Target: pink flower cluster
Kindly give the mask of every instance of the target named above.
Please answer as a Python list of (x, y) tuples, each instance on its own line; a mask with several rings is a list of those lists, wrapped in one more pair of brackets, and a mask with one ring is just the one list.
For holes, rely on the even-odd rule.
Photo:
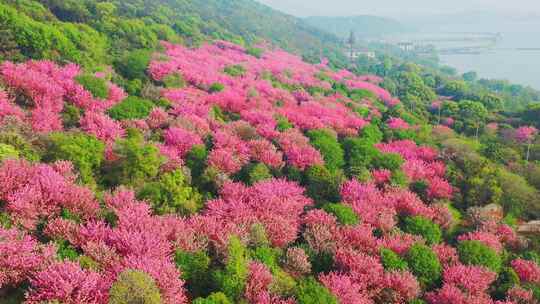
[(14, 286), (29, 278), (39, 271), (45, 268), (54, 261), (55, 249), (50, 246), (46, 246), (41, 244), (31, 236), (19, 231), (15, 229), (11, 229), (7, 230), (0, 227), (0, 289), (6, 287)]
[(419, 146), (414, 142), (410, 140), (401, 140), (388, 143), (380, 143), (375, 146), (382, 152), (387, 153), (396, 153), (400, 155), (405, 159), (405, 163), (402, 167), (403, 171), (411, 181), (426, 181), (428, 185), (427, 193), (430, 199), (448, 199), (452, 197), (453, 189), (451, 185), (444, 179), (446, 172), (446, 167), (444, 163), (437, 160), (438, 152), (432, 148), (424, 146)]
[[(289, 91), (274, 85), (268, 80), (268, 76), (284, 84), (298, 87), (330, 89), (331, 84), (318, 78), (319, 73), (334, 74), (324, 66), (315, 66), (305, 63), (298, 57), (279, 50), (267, 50), (264, 56), (259, 59), (247, 54), (244, 49), (217, 42), (194, 49), (189, 49), (182, 46), (164, 43), (167, 60), (152, 61), (148, 71), (157, 82), (169, 75), (180, 74), (189, 83), (185, 89), (164, 89), (162, 95), (173, 103), (168, 119), (162, 112), (157, 119), (153, 117), (158, 114), (153, 112), (150, 127), (161, 128), (164, 121), (181, 121), (197, 119), (196, 129), (208, 129), (208, 133), (198, 135), (202, 138), (210, 134), (216, 144), (209, 156), (209, 163), (224, 173), (232, 174), (240, 170), (250, 159), (264, 163), (272, 167), (281, 167), (283, 162), (281, 154), (285, 156), (287, 163), (302, 170), (315, 164), (322, 164), (322, 159), (317, 151), (310, 146), (308, 140), (299, 131), (328, 128), (343, 136), (355, 136), (368, 122), (360, 117), (345, 104), (354, 102), (342, 96), (313, 96), (303, 89)], [(162, 152), (170, 158), (182, 159), (188, 148), (200, 142), (200, 138), (187, 134), (181, 148), (167, 143), (162, 148)], [(230, 124), (248, 126), (256, 131), (247, 138), (231, 130)], [(288, 120), (296, 129), (281, 133), (277, 129), (277, 118)], [(245, 73), (239, 77), (226, 74), (227, 67), (239, 65), (245, 68)], [(216, 115), (216, 110), (226, 115), (237, 115), (242, 120), (225, 123), (221, 114)], [(218, 92), (211, 92), (210, 87), (217, 83), (223, 84), (224, 90)], [(269, 151), (262, 156), (249, 151), (260, 152), (263, 147)], [(276, 139), (282, 153), (271, 147)], [(199, 133), (183, 125), (176, 125), (190, 132)]]
[(63, 207), (74, 214), (87, 219), (93, 219), (99, 210), (99, 205), (91, 190), (75, 185), (76, 175), (73, 174), (73, 168), (70, 163), (60, 162), (53, 166), (43, 164), (33, 165), (25, 161), (13, 160), (5, 160), (0, 169), (0, 200), (5, 201), (6, 205), (5, 209), (16, 222), (26, 228), (32, 230), (40, 219), (49, 218), (59, 215)]
[[(20, 107), (7, 101), (4, 93), (0, 93), (0, 116), (12, 115), (26, 119), (28, 115), (28, 121), (36, 132), (45, 132), (63, 130), (60, 114), (64, 107), (64, 103), (71, 103), (89, 112), (103, 112), (126, 97), (125, 93), (118, 87), (113, 84), (109, 84), (109, 97), (105, 100), (94, 98), (91, 93), (83, 88), (74, 78), (81, 73), (80, 66), (69, 64), (63, 67), (49, 61), (29, 61), (25, 63), (17, 64), (5, 61), (0, 67), (0, 78), (7, 86), (8, 91), (15, 96), (19, 96), (18, 100), (23, 100)], [(27, 110), (30, 114), (26, 115)]]
[(303, 195), (303, 189), (294, 182), (274, 179), (257, 183), (251, 187), (247, 187), (241, 184), (231, 183), (225, 184), (221, 191), (221, 198), (207, 203), (206, 217), (217, 223), (223, 223), (223, 227), (217, 227), (220, 231), (209, 232), (210, 235), (217, 234), (225, 234), (225, 227), (233, 224), (236, 231), (247, 228), (242, 235), (247, 235), (253, 224), (262, 224), (270, 241), (274, 246), (283, 247), (295, 240), (298, 234), (301, 221), (300, 217), (305, 207), (311, 205), (312, 201)]
[(516, 259), (511, 262), (512, 267), (516, 272), (520, 278), (523, 282), (540, 283), (540, 267), (535, 262), (521, 259)]
[(494, 303), (486, 292), (492, 282), (496, 279), (497, 275), (483, 267), (475, 266), (467, 266), (459, 264), (458, 265), (450, 266), (445, 269), (443, 275), (443, 287), (435, 292), (428, 293), (426, 297), (429, 303), (434, 304), (448, 304), (455, 303), (459, 304), (474, 303), (484, 303), (489, 304)]
[(525, 126), (518, 128), (515, 133), (515, 136), (516, 140), (522, 143), (527, 143), (533, 140), (536, 135), (538, 134), (538, 130), (534, 127), (528, 126)]
[(392, 117), (394, 118), (390, 118), (387, 122), (388, 127), (393, 130), (406, 130), (410, 128), (410, 126), (407, 122), (400, 118), (398, 118)]
[(109, 289), (120, 273), (127, 269), (139, 270), (145, 272), (155, 280), (165, 303), (187, 303), (180, 274), (171, 258), (173, 250), (172, 242), (180, 241), (178, 230), (184, 228), (182, 220), (175, 218), (152, 216), (149, 204), (136, 200), (132, 191), (120, 189), (114, 193), (106, 195), (105, 204), (118, 218), (115, 227), (111, 227), (103, 221), (90, 220), (80, 224), (61, 219), (50, 221), (45, 230), (48, 236), (54, 239), (59, 238), (67, 240), (97, 264), (98, 272), (81, 270), (79, 265), (66, 262), (56, 264), (45, 270), (31, 281), (32, 290), (28, 298), (35, 302), (57, 300), (70, 302), (83, 299), (83, 303), (106, 303)]
[(439, 217), (436, 216), (439, 211), (433, 207), (425, 205), (418, 196), (408, 190), (396, 188), (390, 188), (385, 190), (381, 190), (373, 184), (363, 184), (355, 180), (347, 181), (342, 187), (341, 192), (344, 203), (350, 205), (363, 221), (372, 225), (384, 231), (389, 231), (396, 225), (396, 215), (407, 216), (421, 216), (438, 221)]

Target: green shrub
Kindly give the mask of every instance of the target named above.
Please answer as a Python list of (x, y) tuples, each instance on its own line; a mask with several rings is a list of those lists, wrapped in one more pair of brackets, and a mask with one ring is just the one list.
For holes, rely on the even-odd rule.
[(225, 86), (223, 84), (219, 83), (213, 83), (209, 88), (209, 92), (211, 93), (215, 93), (223, 91), (225, 88)]
[(183, 172), (179, 169), (160, 175), (158, 181), (147, 183), (142, 188), (138, 196), (151, 202), (153, 210), (158, 214), (170, 214), (179, 213), (185, 215), (193, 214), (199, 210), (203, 205), (202, 198), (198, 191), (194, 188), (190, 187)]
[(239, 174), (243, 182), (249, 185), (252, 185), (260, 181), (272, 178), (272, 175), (269, 168), (265, 164), (259, 163), (253, 163), (244, 167)]
[(173, 74), (168, 75), (163, 78), (163, 82), (166, 88), (181, 88), (185, 87), (186, 83), (184, 79), (181, 74), (177, 73), (173, 73)]
[(224, 73), (225, 73), (233, 77), (237, 77), (242, 76), (246, 73), (246, 70), (244, 66), (240, 65), (231, 65), (224, 68)]
[(93, 75), (89, 74), (81, 74), (74, 79), (80, 84), (88, 91), (92, 94), (94, 98), (107, 99), (109, 91), (107, 83), (105, 79), (99, 78)]
[(2, 132), (0, 135), (0, 143), (8, 145), (14, 147), (18, 152), (19, 156), (24, 158), (30, 161), (40, 161), (40, 155), (34, 148), (31, 143), (18, 133), (14, 132)]
[(288, 298), (289, 297), (293, 297), (296, 289), (297, 285), (295, 278), (288, 273), (280, 269), (276, 269), (278, 270), (273, 271), (273, 281), (269, 288), (271, 293), (275, 294), (279, 296)]
[(97, 271), (99, 271), (100, 264), (90, 257), (85, 255), (83, 255), (78, 258), (78, 261), (82, 269)]
[(366, 139), (349, 137), (344, 140), (345, 157), (346, 163), (347, 173), (352, 176), (360, 173), (366, 170), (370, 167), (372, 162), (374, 158), (381, 154), (381, 152), (373, 146), (373, 143)]
[(406, 261), (393, 251), (389, 249), (383, 247), (380, 251), (380, 255), (381, 261), (386, 271), (403, 271), (408, 270), (408, 266)]
[(209, 269), (211, 261), (210, 257), (204, 252), (196, 252), (194, 253), (177, 250), (174, 259), (177, 266), (180, 270), (182, 274), (181, 277), (185, 280), (187, 289), (192, 297), (197, 297), (203, 295), (210, 287), (210, 282)]
[(143, 119), (147, 117), (153, 109), (154, 105), (151, 101), (134, 96), (130, 96), (120, 103), (117, 104), (110, 109), (108, 111), (109, 116), (114, 119), (118, 120), (135, 119)]
[(246, 53), (257, 58), (261, 58), (264, 51), (263, 50), (263, 49), (253, 47), (249, 47), (246, 51)]
[(79, 108), (73, 105), (69, 104), (65, 103), (67, 104), (64, 104), (64, 108), (61, 114), (63, 124), (66, 129), (69, 128), (73, 128), (78, 126), (79, 124), (80, 119), (81, 115), (81, 112)]
[(408, 185), (409, 181), (409, 180), (406, 174), (401, 170), (397, 170), (393, 172), (392, 173), (390, 180), (391, 185), (401, 187), (405, 187)]
[(79, 172), (80, 180), (86, 184), (94, 184), (98, 172), (104, 159), (105, 144), (93, 136), (82, 133), (52, 133), (49, 137), (50, 143), (45, 154), (44, 158), (49, 161), (64, 160), (70, 160)]
[(190, 169), (192, 177), (194, 184), (198, 184), (203, 173), (206, 167), (206, 160), (208, 155), (208, 151), (204, 145), (194, 145), (190, 151), (187, 155), (186, 160), (186, 166)]
[(128, 52), (115, 62), (114, 65), (116, 69), (121, 75), (130, 80), (137, 79), (146, 79), (146, 72), (151, 60), (152, 50), (133, 50), (135, 51)]
[(492, 249), (480, 242), (475, 240), (469, 241), (461, 241), (458, 246), (459, 257), (461, 262), (467, 265), (474, 265), (483, 266), (497, 273), (500, 270), (502, 263), (500, 255), (496, 251)]
[(527, 290), (529, 290), (533, 292), (533, 296), (536, 301), (540, 301), (540, 285), (532, 283), (528, 283), (523, 285), (523, 287)]
[(441, 273), (442, 269), (441, 265), (437, 256), (430, 248), (424, 245), (417, 243), (410, 248), (408, 254), (407, 252), (406, 260), (412, 273), (417, 277), (419, 282), (423, 285), (429, 288), (433, 286), (438, 282), (441, 277)]
[(296, 299), (298, 304), (322, 304), (320, 303), (329, 304), (337, 304), (338, 302), (334, 295), (330, 293), (330, 291), (322, 285), (313, 277), (309, 277), (301, 281), (297, 289)]
[(79, 258), (79, 254), (76, 249), (76, 248), (71, 245), (68, 241), (64, 240), (58, 240), (54, 243), (56, 243), (57, 251), (57, 255), (60, 260), (64, 260), (75, 261)]
[(249, 260), (248, 253), (245, 247), (237, 237), (232, 237), (229, 239), (228, 252), (224, 269), (214, 272), (214, 279), (220, 289), (226, 294), (228, 298), (237, 302), (241, 299), (244, 292), (247, 277), (249, 272), (248, 267)]
[(13, 225), (12, 220), (10, 214), (3, 212), (0, 211), (0, 227), (4, 228), (5, 229), (10, 229)]
[(1, 143), (0, 144), (0, 161), (1, 161), (5, 159), (15, 159), (19, 158), (19, 153), (13, 146)]
[(536, 264), (540, 265), (540, 254), (537, 252), (530, 250), (529, 250), (522, 253), (521, 256), (523, 259), (535, 262)]
[(117, 161), (113, 163), (108, 172), (104, 175), (107, 179), (107, 182), (112, 185), (119, 184), (134, 186), (140, 186), (147, 181), (156, 177), (159, 172), (159, 168), (163, 163), (165, 159), (161, 156), (159, 150), (155, 145), (145, 142), (143, 136), (136, 130), (129, 129), (128, 137), (124, 139), (118, 140), (114, 148), (115, 153), (118, 157)]
[(251, 256), (254, 260), (258, 261), (267, 266), (271, 270), (276, 272), (279, 268), (279, 260), (282, 253), (280, 249), (271, 247), (268, 245), (263, 245), (265, 246), (260, 246), (256, 248), (251, 251)]
[(141, 95), (143, 87), (143, 82), (139, 79), (134, 79), (132, 80), (128, 80), (122, 83), (122, 85), (125, 89), (128, 94), (131, 95)]
[(345, 162), (344, 159), (344, 152), (336, 137), (326, 130), (312, 130), (307, 133), (307, 135), (310, 139), (311, 145), (321, 152), (325, 162), (325, 166), (331, 171), (333, 172), (343, 167)]
[(283, 132), (294, 127), (292, 123), (290, 123), (286, 117), (280, 116), (276, 118), (277, 123), (277, 127), (278, 131)]
[(340, 199), (340, 176), (329, 171), (326, 167), (320, 165), (316, 165), (309, 168), (305, 171), (305, 175), (304, 182), (306, 186), (306, 194), (313, 199), (317, 205), (322, 205), (329, 202), (338, 202)]
[(360, 138), (373, 144), (378, 143), (382, 141), (384, 136), (382, 132), (375, 124), (372, 123), (362, 128)]
[(413, 192), (417, 194), (423, 201), (427, 201), (428, 199), (427, 191), (429, 187), (428, 183), (424, 180), (413, 181), (409, 186), (409, 189)]
[(372, 162), (371, 167), (378, 169), (387, 169), (393, 171), (399, 170), (404, 162), (404, 160), (401, 156), (401, 155), (393, 153), (382, 153), (378, 154), (374, 157)]
[(495, 299), (502, 300), (504, 299), (507, 292), (511, 288), (520, 284), (520, 280), (518, 274), (510, 267), (504, 267), (498, 276), (496, 282), (492, 285), (494, 286), (493, 291), (493, 295)]
[(250, 238), (250, 246), (255, 247), (259, 247), (268, 246), (270, 243), (267, 236), (266, 229), (264, 225), (260, 223), (255, 223), (251, 225), (251, 227), (249, 236)]
[(205, 298), (198, 298), (193, 301), (193, 304), (232, 304), (232, 303), (223, 292), (218, 292), (217, 293), (213, 293), (207, 297)]
[(162, 303), (160, 292), (153, 278), (141, 271), (128, 269), (124, 271), (118, 276), (117, 281), (113, 283), (109, 292), (109, 304), (130, 304), (134, 303), (147, 304), (158, 304)]
[(354, 211), (350, 206), (344, 204), (336, 203), (331, 203), (323, 206), (323, 209), (327, 212), (334, 215), (342, 225), (354, 225), (358, 224), (360, 220)]
[(403, 231), (412, 234), (421, 236), (425, 239), (427, 243), (431, 245), (440, 243), (442, 237), (442, 233), (440, 227), (435, 223), (429, 219), (421, 216), (415, 216), (411, 217), (405, 217), (403, 225)]

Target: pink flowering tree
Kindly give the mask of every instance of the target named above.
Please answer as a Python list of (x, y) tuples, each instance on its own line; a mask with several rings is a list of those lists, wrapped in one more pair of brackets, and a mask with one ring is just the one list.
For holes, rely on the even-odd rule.
[(530, 126), (524, 126), (517, 129), (515, 135), (516, 140), (521, 143), (527, 145), (526, 161), (528, 162), (530, 155), (530, 148), (534, 139), (537, 135), (538, 134), (538, 130), (534, 127)]

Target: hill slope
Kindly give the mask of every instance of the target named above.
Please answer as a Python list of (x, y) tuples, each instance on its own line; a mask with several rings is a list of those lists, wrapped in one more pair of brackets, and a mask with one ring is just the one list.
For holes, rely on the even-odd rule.
[[(427, 303), (532, 304), (540, 300), (540, 238), (518, 235), (521, 220), (540, 218), (540, 148), (537, 129), (524, 125), (538, 122), (540, 107), (530, 107), (525, 118), (504, 116), (501, 97), (490, 91), (477, 91), (478, 80), (449, 78), (406, 62), (379, 61), (365, 62), (369, 75), (331, 68), (326, 62), (311, 64), (288, 52), (270, 47), (246, 47), (251, 27), (219, 13), (219, 2), (142, 1), (114, 2), (46, 0), (47, 8), (31, 0), (10, 0), (0, 3), (0, 193), (0, 303), (58, 303), (97, 304), (117, 303), (196, 304)], [(239, 40), (236, 45), (219, 39)]]
[(20, 50), (25, 57), (36, 58), (52, 58), (56, 55), (81, 63), (88, 60), (101, 62), (106, 60), (102, 54), (91, 54), (92, 49), (96, 52), (119, 54), (127, 50), (156, 47), (158, 40), (181, 41), (190, 44), (197, 45), (208, 39), (220, 39), (232, 41), (241, 44), (250, 44), (266, 41), (292, 52), (318, 59), (322, 49), (332, 59), (339, 59), (339, 39), (335, 36), (317, 29), (294, 17), (277, 11), (251, 0), (196, 0), (192, 1), (178, 0), (115, 0), (104, 2), (93, 0), (40, 0), (5, 0), (0, 5), (0, 26), (4, 46), (0, 47), (0, 56), (4, 53), (9, 54), (6, 46)]

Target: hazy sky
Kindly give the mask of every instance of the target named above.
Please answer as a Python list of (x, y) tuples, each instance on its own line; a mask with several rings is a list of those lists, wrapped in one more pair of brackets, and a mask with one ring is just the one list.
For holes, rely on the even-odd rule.
[(401, 15), (411, 15), (441, 13), (468, 11), (491, 11), (525, 13), (540, 13), (540, 0), (454, 0), (450, 1), (444, 0), (378, 0), (374, 1), (358, 0), (257, 0), (260, 2), (290, 14), (299, 16), (322, 15), (353, 15), (366, 14), (398, 17)]

